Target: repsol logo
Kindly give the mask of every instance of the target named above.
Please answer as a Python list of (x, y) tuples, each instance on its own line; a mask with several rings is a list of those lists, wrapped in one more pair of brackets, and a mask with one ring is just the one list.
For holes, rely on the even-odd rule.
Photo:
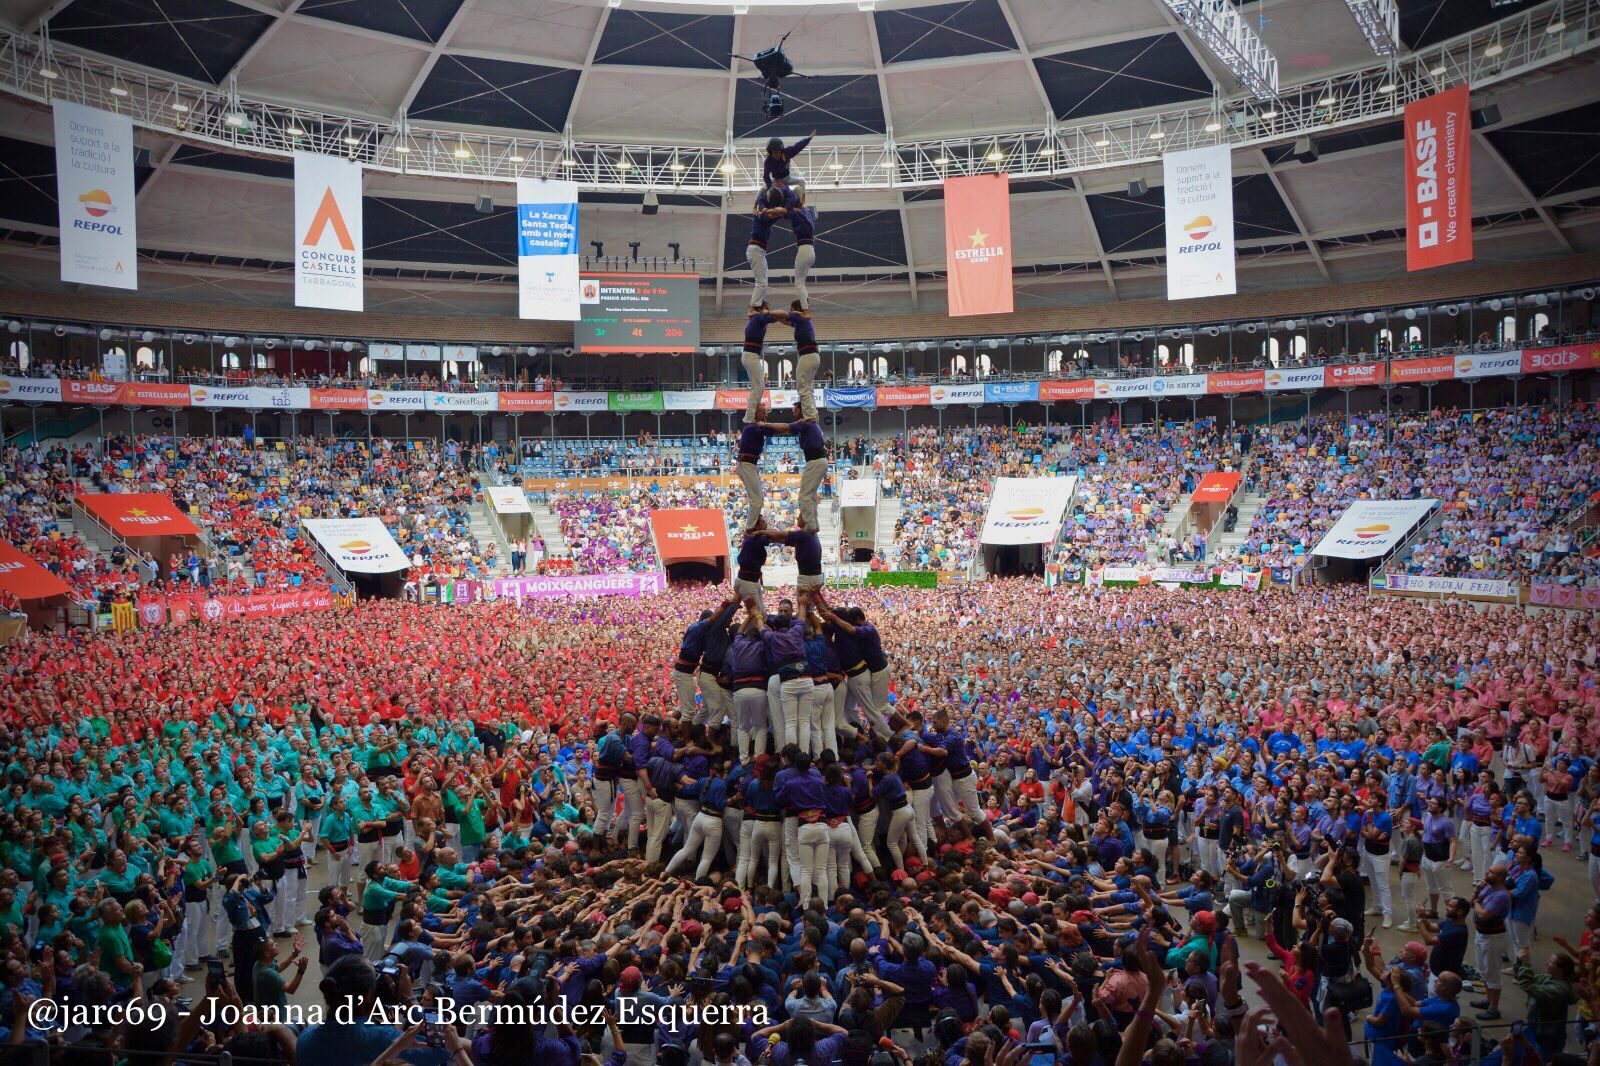
[(1214, 241), (1179, 247), (1178, 254), (1182, 255), (1213, 251), (1218, 251), (1222, 248), (1220, 242)]
[(115, 235), (121, 235), (123, 231), (122, 227), (114, 224), (77, 219), (73, 221), (73, 229), (96, 233), (103, 233)]

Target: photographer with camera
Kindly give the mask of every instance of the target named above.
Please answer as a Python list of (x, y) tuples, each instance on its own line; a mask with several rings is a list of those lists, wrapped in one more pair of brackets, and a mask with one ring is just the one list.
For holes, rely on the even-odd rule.
[(234, 877), (222, 904), (232, 930), (231, 957), (234, 968), (234, 986), (242, 1001), (248, 1004), (255, 1003), (253, 973), (256, 960), (255, 947), (267, 938), (270, 919), (269, 907), (275, 897), (269, 874), (258, 869), (254, 883), (246, 873)]

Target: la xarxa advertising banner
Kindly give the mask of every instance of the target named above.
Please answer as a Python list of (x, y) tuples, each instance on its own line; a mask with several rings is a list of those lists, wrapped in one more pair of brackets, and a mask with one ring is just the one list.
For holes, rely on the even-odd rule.
[(548, 181), (522, 178), (517, 180), (517, 229), (519, 318), (576, 321), (581, 316), (578, 251), (578, 192), (576, 182), (557, 180)]
[(1159, 398), (1184, 397), (1199, 397), (1207, 394), (1207, 377), (1203, 374), (1158, 377), (1152, 379), (1151, 394)]
[(945, 223), (948, 288), (948, 313), (954, 317), (1012, 312), (1014, 305), (1010, 228), (1009, 177), (1003, 174), (948, 178), (944, 185)]
[(696, 509), (664, 509), (651, 511), (650, 521), (659, 556), (663, 562), (676, 560), (728, 556), (729, 552), (726, 518), (722, 510), (715, 508)]
[(67, 584), (54, 574), (7, 542), (0, 540), (0, 592), (11, 594), (19, 600), (33, 600), (69, 594), (71, 590)]
[(488, 486), (485, 491), (493, 509), (500, 514), (531, 514), (531, 508), (525, 492), (522, 488), (515, 486)]
[(1405, 168), (1408, 271), (1413, 271), (1469, 261), (1473, 258), (1470, 165), (1471, 123), (1469, 89), (1461, 86), (1411, 102), (1405, 109)]
[(137, 244), (135, 194), (135, 146), (131, 119), (111, 112), (58, 100), (53, 106), (61, 281), (128, 289), (137, 289)]
[(525, 599), (618, 596), (629, 598), (658, 594), (666, 589), (666, 574), (662, 571), (641, 573), (617, 573), (593, 575), (553, 575), (495, 579), (491, 586), (495, 597), (520, 602)]
[(1057, 537), (1076, 484), (1076, 477), (1038, 478), (1001, 477), (996, 479), (980, 538), (982, 544), (1051, 544)]
[(353, 160), (307, 152), (295, 152), (294, 156), (295, 248), (295, 304), (301, 306), (360, 312), (363, 308), (364, 268), (362, 178), (362, 166)]
[(191, 520), (178, 509), (169, 496), (151, 493), (79, 494), (76, 501), (117, 534), (128, 537), (196, 535), (200, 531)]
[(1225, 144), (1169, 153), (1163, 157), (1167, 298), (1171, 300), (1234, 294), (1236, 290), (1231, 148)]
[(1433, 499), (1391, 501), (1375, 500), (1357, 500), (1343, 513), (1313, 550), (1314, 555), (1359, 560), (1375, 558), (1383, 555), (1397, 544), (1428, 514), (1435, 504)]
[(336, 519), (304, 519), (302, 524), (324, 549), (335, 565), (346, 571), (361, 573), (387, 573), (406, 569), (412, 564), (381, 520), (375, 517)]

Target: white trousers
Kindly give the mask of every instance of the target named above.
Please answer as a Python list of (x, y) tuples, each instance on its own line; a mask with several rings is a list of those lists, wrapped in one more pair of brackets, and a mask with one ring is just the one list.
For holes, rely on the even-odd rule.
[(696, 882), (703, 882), (707, 877), (721, 843), (722, 821), (720, 817), (699, 810), (690, 822), (684, 846), (680, 849), (666, 868), (666, 873), (670, 875), (687, 866), (697, 856), (699, 860), (695, 875)]
[(736, 464), (736, 473), (747, 494), (747, 508), (744, 529), (745, 533), (754, 530), (761, 520), (764, 497), (759, 471), (755, 464), (742, 461)]
[(827, 473), (828, 461), (824, 458), (807, 460), (801, 472), (798, 499), (798, 506), (801, 524), (805, 529), (816, 531), (820, 529), (818, 514), (818, 499), (821, 485)]
[(1506, 952), (1508, 937), (1506, 933), (1486, 934), (1478, 931), (1475, 935), (1476, 966), (1486, 987), (1490, 989), (1497, 989), (1501, 987), (1502, 979), (1502, 969), (1508, 956)]
[(782, 718), (783, 745), (796, 744), (803, 750), (809, 750), (813, 704), (814, 683), (810, 677), (801, 677), (778, 682), (778, 695)]
[(596, 813), (594, 830), (597, 836), (606, 837), (611, 829), (615, 814), (617, 782), (613, 780), (604, 780), (596, 779), (593, 783), (593, 791)]
[(914, 814), (912, 833), (913, 846), (926, 863), (929, 858), (931, 841), (933, 840), (932, 807), (934, 796), (934, 788), (909, 789), (908, 794)]
[(766, 250), (757, 244), (747, 244), (746, 251), (754, 282), (750, 303), (750, 307), (757, 307), (765, 300), (768, 287), (768, 266)]
[(815, 378), (820, 366), (820, 352), (809, 352), (798, 357), (795, 373), (795, 385), (798, 392), (802, 416), (806, 419), (815, 420), (818, 416), (814, 385)]
[(803, 309), (809, 310), (809, 295), (807, 281), (809, 271), (816, 261), (816, 252), (813, 243), (797, 245), (794, 268), (794, 278), (796, 293)]
[(809, 750), (813, 756), (820, 756), (825, 750), (837, 753), (837, 722), (835, 712), (834, 686), (827, 681), (818, 682), (814, 680), (811, 696), (811, 728)]
[(645, 802), (642, 786), (636, 777), (624, 777), (619, 779), (618, 786), (624, 795), (624, 805), (623, 816), (627, 821), (627, 847), (630, 852), (637, 848), (641, 824), (645, 816)]
[(765, 690), (757, 688), (741, 688), (734, 691), (735, 719), (735, 737), (743, 762), (747, 748), (751, 757), (766, 753), (769, 749), (768, 699)]
[(658, 797), (650, 797), (645, 802), (645, 815), (647, 830), (647, 840), (644, 856), (647, 862), (658, 863), (673, 820), (674, 809), (671, 803)]
[(915, 814), (910, 804), (892, 812), (887, 829), (885, 842), (894, 868), (904, 869), (904, 851), (907, 846), (915, 847), (912, 835)]
[(672, 672), (673, 686), (680, 714), (686, 720), (695, 722), (697, 713), (696, 696), (697, 689), (695, 672), (687, 672), (674, 668)]
[(780, 822), (746, 818), (741, 827), (738, 864), (736, 868), (736, 883), (742, 888), (748, 887), (758, 860), (765, 858), (768, 887), (776, 887), (780, 877), (782, 846), (782, 826)]
[(1360, 872), (1368, 879), (1375, 903), (1385, 918), (1393, 920), (1393, 907), (1389, 877), (1389, 855), (1373, 855), (1363, 846), (1360, 850)]
[(731, 698), (727, 692), (720, 684), (713, 673), (703, 668), (698, 675), (698, 683), (702, 699), (701, 706), (694, 720), (697, 724), (720, 725), (724, 719), (730, 718), (732, 713)]
[(799, 902), (803, 908), (815, 893), (820, 896), (820, 889), (826, 876), (827, 854), (829, 847), (828, 827), (824, 821), (808, 822), (797, 825)]

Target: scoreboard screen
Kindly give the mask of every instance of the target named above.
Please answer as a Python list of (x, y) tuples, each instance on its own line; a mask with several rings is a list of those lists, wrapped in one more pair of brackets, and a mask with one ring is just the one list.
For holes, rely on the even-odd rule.
[(575, 346), (580, 353), (693, 353), (699, 345), (699, 278), (698, 274), (586, 273), (580, 274), (581, 317), (575, 326)]

